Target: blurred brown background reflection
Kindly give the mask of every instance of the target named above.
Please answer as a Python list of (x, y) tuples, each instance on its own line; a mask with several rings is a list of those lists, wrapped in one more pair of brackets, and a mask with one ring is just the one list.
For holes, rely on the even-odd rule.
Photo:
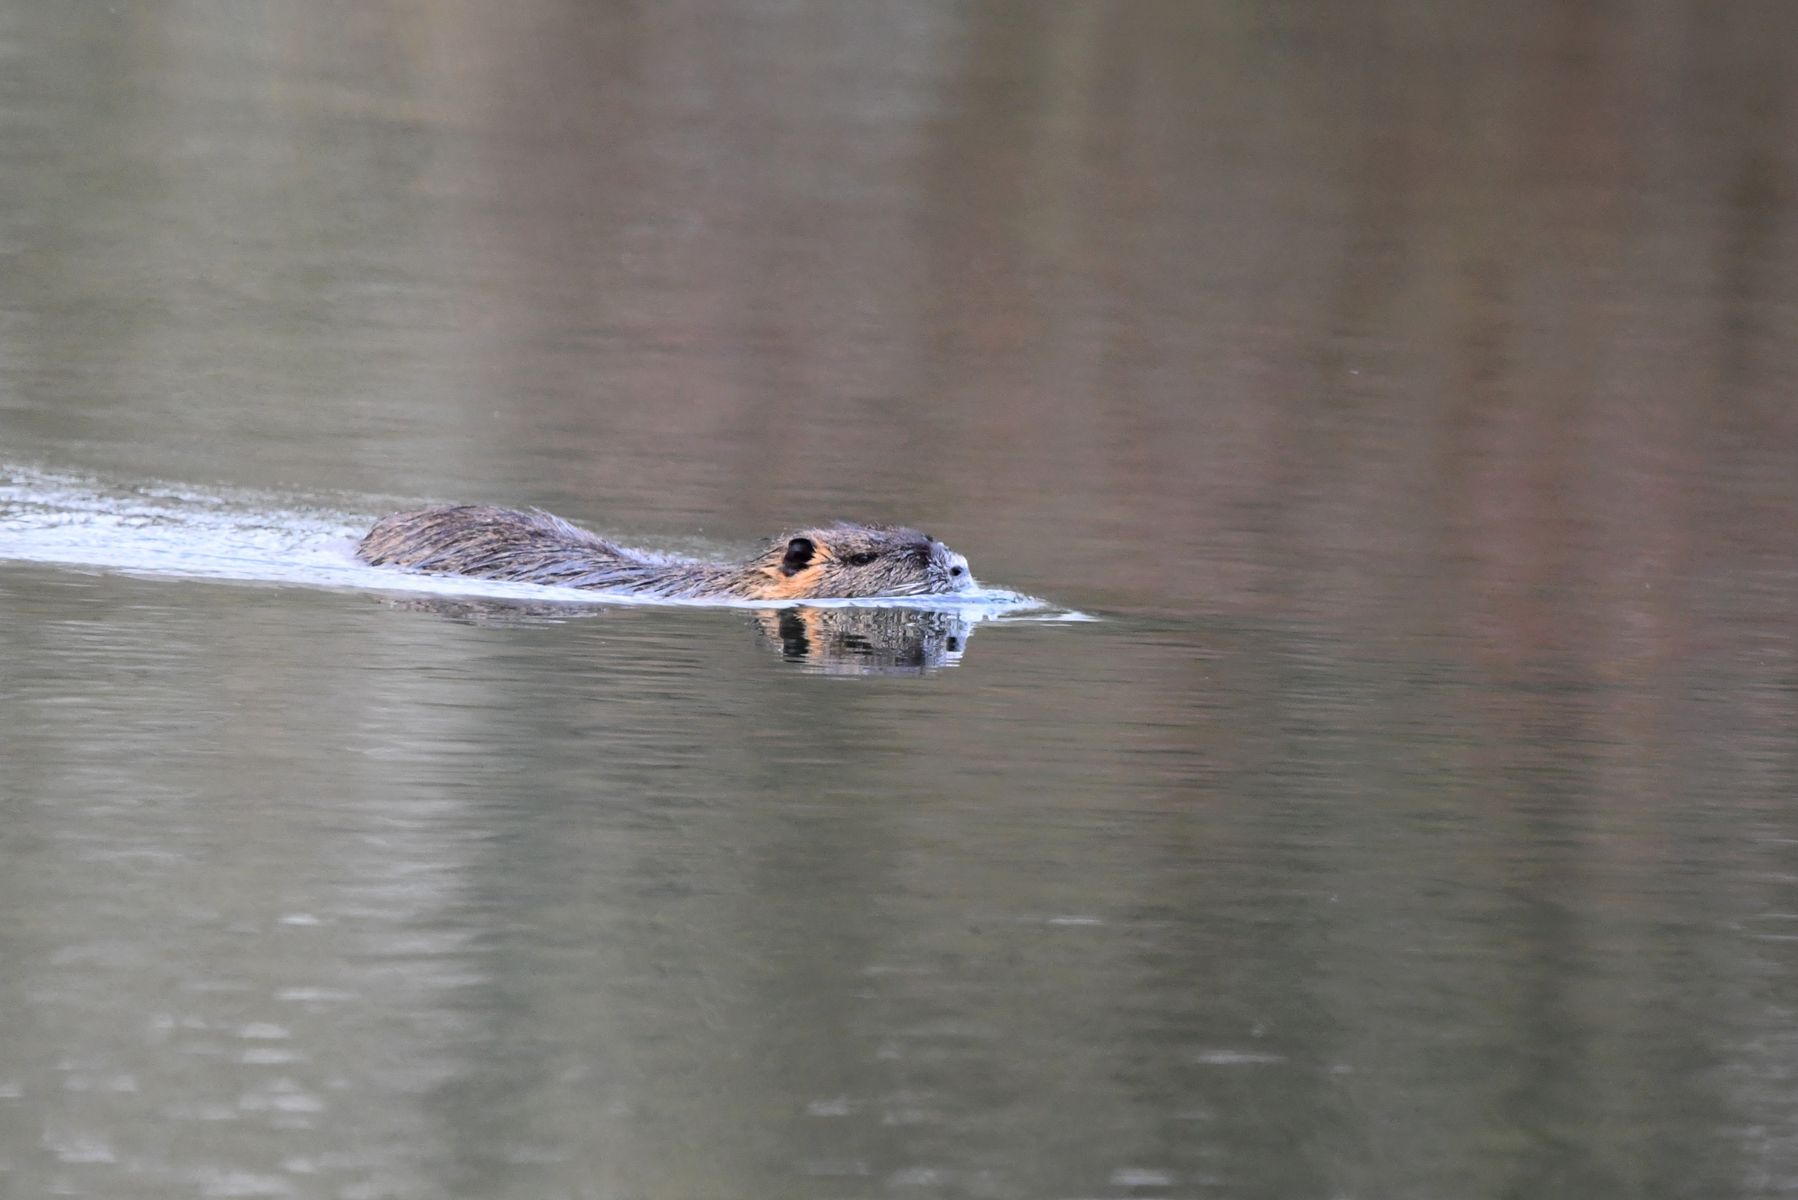
[(0, 496), (0, 1041), (0, 1192), (94, 1196), (1666, 1197), (1787, 1195), (1798, 1183), (1794, 956), (1798, 888), (1798, 3), (1574, 3), (824, 2), (0, 2), (0, 476), (30, 470), (359, 519), (425, 500), (536, 504), (635, 542), (707, 551), (831, 516), (915, 523), (969, 555), (979, 579), (1095, 615), (1096, 623), (974, 625), (961, 665), (921, 678), (808, 675), (766, 649), (779, 617), (610, 609), (569, 622), (484, 623), (326, 589), (230, 586), (9, 561)]

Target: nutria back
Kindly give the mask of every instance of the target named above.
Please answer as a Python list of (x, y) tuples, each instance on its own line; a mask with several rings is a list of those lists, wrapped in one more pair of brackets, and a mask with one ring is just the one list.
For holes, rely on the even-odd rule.
[(373, 565), (395, 565), (426, 573), (553, 585), (672, 598), (770, 600), (897, 597), (948, 594), (971, 589), (975, 585), (965, 558), (916, 530), (898, 526), (841, 524), (793, 532), (772, 540), (764, 551), (744, 562), (724, 563), (657, 555), (621, 546), (541, 510), (521, 511), (488, 506), (444, 506), (393, 514), (379, 521), (357, 547), (358, 558)]

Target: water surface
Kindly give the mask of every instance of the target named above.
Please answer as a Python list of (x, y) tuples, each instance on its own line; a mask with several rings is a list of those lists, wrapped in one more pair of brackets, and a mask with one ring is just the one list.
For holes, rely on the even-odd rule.
[[(0, 6), (0, 911), (0, 1193), (97, 1197), (1582, 1197), (1776, 1196), (1798, 1187), (1798, 608), (1798, 128), (1798, 7), (1622, 8), (1013, 4), (310, 5), (183, 2)], [(381, 512), (442, 500), (540, 506), (646, 546), (721, 554), (802, 520), (903, 520), (966, 552), (981, 583), (1091, 621), (978, 612), (871, 655), (812, 612), (575, 603), (360, 568), (346, 547)]]

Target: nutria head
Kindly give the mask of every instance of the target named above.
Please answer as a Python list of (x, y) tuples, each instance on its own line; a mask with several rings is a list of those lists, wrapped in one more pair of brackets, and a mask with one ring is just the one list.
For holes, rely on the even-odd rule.
[(831, 527), (798, 531), (776, 540), (753, 564), (768, 580), (765, 590), (757, 589), (764, 598), (879, 598), (948, 594), (969, 590), (975, 586), (966, 559), (923, 533), (905, 527), (842, 524)]

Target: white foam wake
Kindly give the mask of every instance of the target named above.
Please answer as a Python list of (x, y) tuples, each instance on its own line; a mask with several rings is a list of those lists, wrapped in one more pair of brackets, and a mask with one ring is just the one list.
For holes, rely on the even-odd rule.
[[(535, 604), (718, 604), (608, 594), (570, 588), (416, 574), (363, 564), (354, 558), (354, 545), (380, 513), (352, 511), (257, 492), (207, 491), (169, 484), (122, 485), (22, 467), (0, 465), (0, 560), (93, 567), (141, 575), (526, 601)], [(966, 619), (1081, 620), (1082, 614), (1058, 611), (1036, 599), (1001, 589), (982, 588), (955, 596), (809, 602), (831, 606), (911, 607), (956, 613)], [(734, 607), (769, 608), (767, 602), (724, 602)]]

